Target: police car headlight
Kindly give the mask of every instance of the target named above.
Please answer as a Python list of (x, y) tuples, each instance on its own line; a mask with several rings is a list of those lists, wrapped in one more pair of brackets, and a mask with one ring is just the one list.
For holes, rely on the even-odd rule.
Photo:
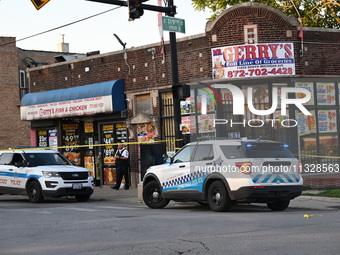
[(57, 172), (53, 172), (43, 171), (43, 176), (46, 178), (56, 177), (60, 177), (59, 173)]

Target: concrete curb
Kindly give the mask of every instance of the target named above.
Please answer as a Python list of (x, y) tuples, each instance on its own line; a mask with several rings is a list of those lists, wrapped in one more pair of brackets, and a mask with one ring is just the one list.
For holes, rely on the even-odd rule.
[[(112, 190), (110, 186), (106, 186), (96, 187), (94, 193), (90, 199), (97, 200), (111, 201), (119, 203), (139, 204), (143, 203), (141, 194), (143, 186), (139, 185), (138, 189), (134, 188), (127, 190), (122, 189), (118, 190)], [(316, 195), (321, 191), (315, 190), (303, 191), (307, 193), (317, 194), (314, 196), (306, 195), (302, 195), (297, 198), (307, 200), (322, 201), (330, 203), (340, 203), (340, 198), (334, 198), (330, 197), (318, 196)]]
[(340, 198), (327, 197), (319, 196), (306, 196), (302, 195), (301, 197), (300, 195), (300, 198), (304, 198), (310, 200), (321, 201), (335, 203), (340, 203)]

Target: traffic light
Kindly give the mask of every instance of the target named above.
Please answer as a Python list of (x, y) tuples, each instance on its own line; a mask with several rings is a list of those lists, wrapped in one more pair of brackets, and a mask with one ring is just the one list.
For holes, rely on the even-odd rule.
[(144, 13), (144, 11), (140, 4), (143, 2), (148, 1), (149, 0), (129, 0), (128, 3), (129, 17), (129, 21), (131, 21), (141, 17)]
[(190, 97), (190, 86), (183, 83), (179, 83), (178, 85), (172, 87), (173, 97), (178, 99), (180, 100), (184, 100), (188, 97)]

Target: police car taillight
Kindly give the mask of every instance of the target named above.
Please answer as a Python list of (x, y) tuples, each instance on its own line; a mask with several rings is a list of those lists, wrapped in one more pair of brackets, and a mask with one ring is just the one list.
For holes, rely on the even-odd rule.
[(241, 172), (245, 174), (249, 174), (251, 173), (251, 169), (252, 163), (250, 162), (237, 162), (235, 163), (236, 167), (238, 167), (241, 171)]

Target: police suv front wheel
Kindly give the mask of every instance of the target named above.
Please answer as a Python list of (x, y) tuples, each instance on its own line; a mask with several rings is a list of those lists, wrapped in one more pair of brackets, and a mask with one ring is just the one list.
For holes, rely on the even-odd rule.
[(220, 212), (229, 211), (232, 205), (232, 201), (229, 196), (228, 192), (225, 186), (222, 181), (218, 180), (212, 183), (209, 187), (208, 192), (208, 202), (210, 207), (212, 211)]
[(155, 209), (160, 209), (165, 207), (170, 201), (170, 200), (163, 197), (161, 193), (161, 190), (157, 182), (156, 181), (152, 181), (145, 185), (144, 189), (143, 190), (143, 200), (146, 205), (150, 208)]
[(28, 186), (26, 191), (30, 201), (34, 203), (38, 203), (43, 201), (44, 199), (42, 192), (41, 186), (40, 186), (39, 182), (35, 181), (31, 181)]

